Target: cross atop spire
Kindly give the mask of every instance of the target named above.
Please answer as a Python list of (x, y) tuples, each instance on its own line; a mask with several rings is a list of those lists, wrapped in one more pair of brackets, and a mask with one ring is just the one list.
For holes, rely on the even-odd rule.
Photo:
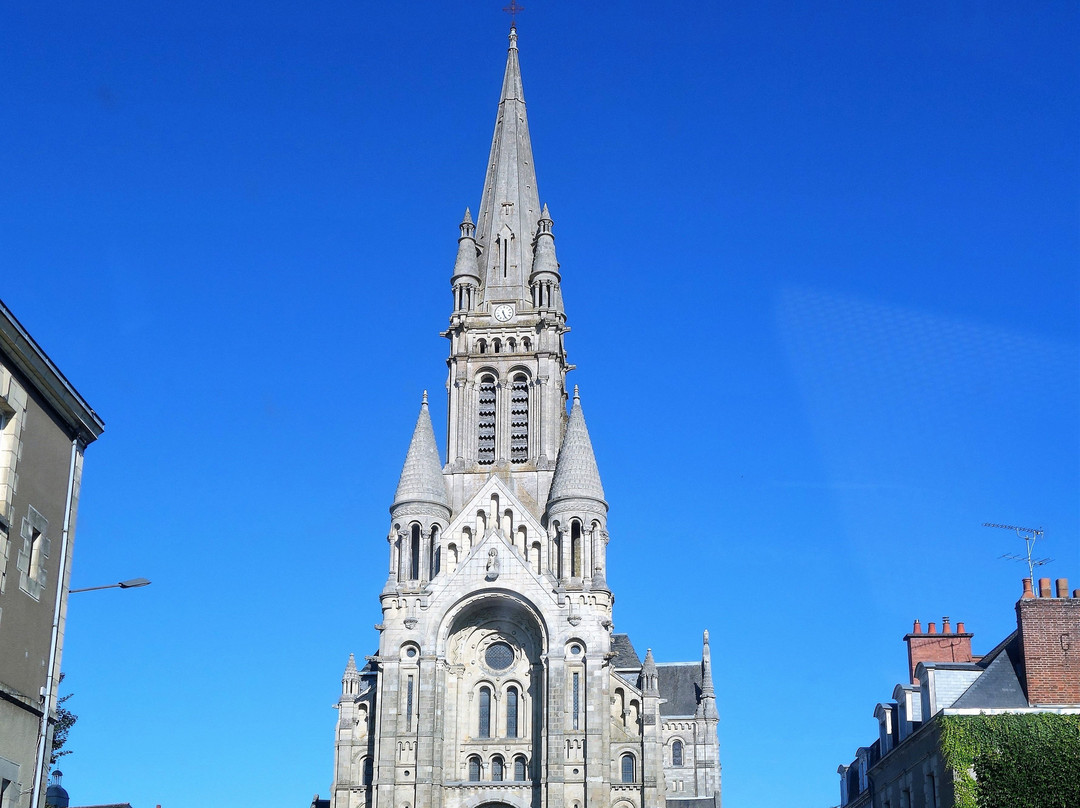
[(502, 9), (505, 12), (511, 14), (511, 37), (512, 47), (514, 46), (516, 38), (516, 17), (517, 13), (525, 10), (523, 6), (518, 5), (515, 0), (511, 0), (510, 4)]

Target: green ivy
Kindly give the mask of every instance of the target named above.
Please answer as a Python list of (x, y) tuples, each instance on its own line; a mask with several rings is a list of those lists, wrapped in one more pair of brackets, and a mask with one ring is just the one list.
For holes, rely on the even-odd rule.
[(1080, 805), (1080, 715), (1034, 714), (940, 716), (941, 745), (946, 765), (954, 771), (955, 808), (1075, 808)]

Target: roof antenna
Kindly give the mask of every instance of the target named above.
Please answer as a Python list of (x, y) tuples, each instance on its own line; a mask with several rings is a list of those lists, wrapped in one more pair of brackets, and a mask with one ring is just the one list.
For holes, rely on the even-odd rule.
[(1035, 542), (1043, 538), (1045, 532), (1040, 528), (1029, 528), (1003, 524), (983, 523), (983, 526), (1011, 530), (1015, 531), (1017, 536), (1025, 541), (1026, 549), (1026, 556), (1015, 554), (1004, 554), (998, 558), (1026, 562), (1029, 568), (1029, 575), (1033, 585), (1035, 581), (1034, 568), (1050, 563), (1054, 560), (1048, 557), (1039, 559), (1033, 558), (1033, 553)]
[(516, 0), (510, 0), (510, 4), (502, 9), (505, 12), (511, 15), (511, 28), (516, 28), (516, 15), (517, 13), (525, 10), (524, 7), (517, 4)]

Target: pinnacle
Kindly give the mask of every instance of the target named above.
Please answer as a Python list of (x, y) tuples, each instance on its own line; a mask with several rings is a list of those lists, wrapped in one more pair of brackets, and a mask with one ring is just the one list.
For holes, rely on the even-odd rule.
[(556, 465), (549, 496), (549, 504), (563, 498), (587, 498), (604, 502), (604, 493), (595, 457), (580, 402), (579, 392), (575, 385), (573, 402)]
[(541, 218), (550, 220), (550, 216), (548, 206), (545, 202), (542, 209)]
[(439, 454), (431, 421), (425, 392), (424, 398), (402, 470), (394, 500), (394, 506), (408, 502), (428, 502), (449, 507)]
[(470, 207), (467, 207), (464, 216), (462, 224), (472, 224), (473, 222), (471, 215)]

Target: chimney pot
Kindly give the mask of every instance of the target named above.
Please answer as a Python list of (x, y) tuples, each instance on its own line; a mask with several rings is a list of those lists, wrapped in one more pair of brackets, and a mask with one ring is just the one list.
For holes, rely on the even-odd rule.
[(917, 619), (914, 621), (912, 633), (917, 634), (922, 634), (922, 626), (920, 620)]
[(1061, 598), (1068, 598), (1068, 580), (1064, 578), (1060, 578), (1056, 580), (1056, 597)]
[(930, 622), (928, 625), (928, 634), (937, 634), (936, 622)]
[(947, 615), (942, 618), (942, 634), (948, 634), (952, 633), (951, 630), (950, 618)]
[(1039, 598), (1047, 598), (1052, 597), (1051, 580), (1050, 578), (1039, 578)]
[(1032, 579), (1026, 577), (1023, 581), (1023, 590), (1022, 599), (1027, 599), (1034, 598), (1034, 595), (1032, 587)]
[(958, 622), (956, 630), (958, 634), (962, 634), (966, 633), (965, 626), (964, 622)]

